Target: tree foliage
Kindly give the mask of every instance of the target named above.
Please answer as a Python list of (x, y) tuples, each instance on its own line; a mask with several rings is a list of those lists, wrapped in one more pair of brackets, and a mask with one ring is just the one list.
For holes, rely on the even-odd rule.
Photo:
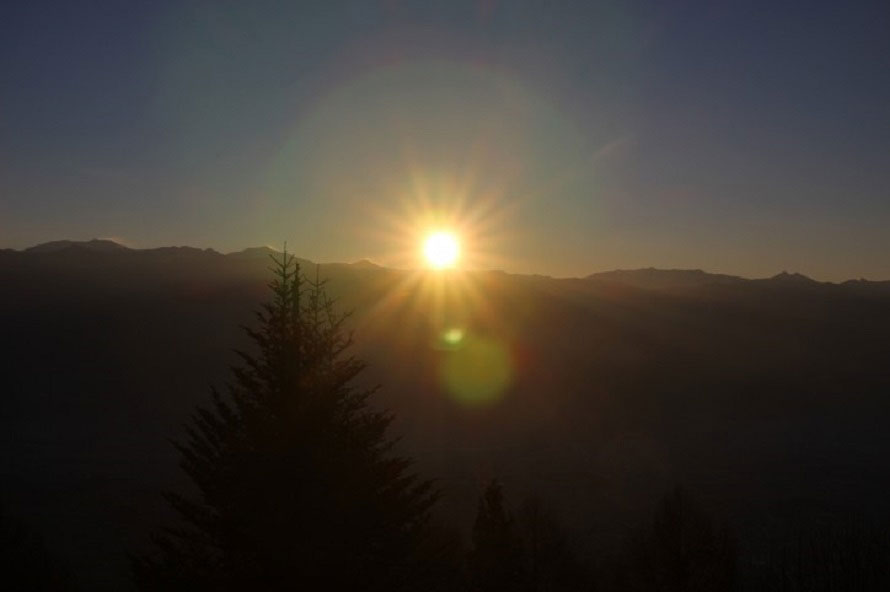
[(519, 535), (523, 543), (525, 574), (525, 590), (532, 592), (554, 592), (589, 589), (589, 575), (577, 556), (574, 548), (556, 515), (541, 497), (532, 497), (527, 499), (519, 506), (516, 519)]
[(256, 346), (256, 353), (242, 352), (225, 395), (213, 389), (211, 406), (198, 408), (188, 424), (186, 440), (175, 443), (184, 470), (196, 487), (197, 495), (167, 494), (167, 500), (183, 521), (156, 538), (157, 554), (134, 561), (137, 583), (144, 589), (279, 589), (303, 587), (318, 589), (402, 590), (422, 588), (429, 564), (424, 558), (428, 516), (437, 496), (430, 482), (411, 473), (411, 460), (393, 453), (394, 442), (387, 434), (393, 417), (389, 412), (372, 409), (368, 401), (374, 390), (355, 387), (355, 381), (365, 365), (348, 353), (353, 336), (343, 328), (346, 316), (336, 314), (322, 282), (306, 280), (293, 256), (286, 253), (274, 260), (271, 300), (257, 312), (258, 327), (246, 331)]
[(715, 592), (732, 590), (736, 582), (737, 552), (734, 538), (726, 526), (715, 527), (710, 517), (688, 494), (678, 488), (662, 499), (651, 525), (636, 536), (629, 546), (625, 564), (618, 575), (618, 589), (632, 591), (656, 590), (694, 592)]
[(890, 590), (890, 533), (870, 522), (847, 518), (836, 522), (831, 521), (814, 525), (786, 537), (757, 557), (748, 559), (746, 569), (748, 578), (757, 589), (766, 592), (832, 591), (837, 592), (879, 590)]
[(29, 590), (37, 592), (75, 590), (76, 586), (67, 569), (47, 548), (41, 537), (35, 534), (18, 521), (7, 515), (0, 506), (0, 572), (4, 586), (11, 586), (16, 589)]
[(515, 522), (506, 504), (501, 483), (497, 480), (492, 480), (479, 499), (478, 508), (472, 534), (472, 547), (468, 559), (470, 582), (472, 589), (481, 592), (491, 592), (505, 590), (521, 590), (524, 586), (524, 572), (522, 542), (516, 530)]

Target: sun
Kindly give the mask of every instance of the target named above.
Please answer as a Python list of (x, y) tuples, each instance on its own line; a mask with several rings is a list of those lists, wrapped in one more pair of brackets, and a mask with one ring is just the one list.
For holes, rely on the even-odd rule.
[(423, 249), (424, 256), (431, 267), (439, 269), (454, 267), (460, 255), (460, 245), (456, 236), (449, 232), (439, 231), (428, 235), (424, 242)]

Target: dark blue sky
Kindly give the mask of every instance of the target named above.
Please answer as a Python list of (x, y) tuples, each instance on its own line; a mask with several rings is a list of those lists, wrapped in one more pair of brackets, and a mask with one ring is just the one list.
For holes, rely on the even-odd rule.
[(620, 267), (695, 267), (756, 277), (794, 269), (821, 279), (890, 278), (890, 5), (885, 2), (651, 2), (463, 2), (433, 3), (392, 0), (342, 3), (111, 2), (5, 3), (0, 18), (0, 244), (17, 248), (52, 239), (112, 237), (137, 247), (186, 244), (228, 251), (259, 244), (288, 244), (301, 255), (323, 261), (370, 257), (389, 264), (410, 264), (418, 232), (435, 225), (454, 225), (465, 234), (475, 264), (564, 276)]

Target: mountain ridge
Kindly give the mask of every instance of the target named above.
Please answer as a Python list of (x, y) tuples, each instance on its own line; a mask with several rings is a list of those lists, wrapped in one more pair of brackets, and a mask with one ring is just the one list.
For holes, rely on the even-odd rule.
[[(476, 509), (475, 467), (494, 467), (508, 475), (511, 491), (531, 491), (574, 507), (575, 516), (608, 516), (615, 529), (652, 505), (648, 494), (681, 481), (725, 502), (743, 526), (758, 516), (751, 508), (800, 503), (883, 512), (890, 471), (872, 471), (860, 481), (836, 480), (850, 465), (889, 455), (890, 381), (885, 352), (890, 351), (890, 282), (815, 283), (790, 274), (755, 281), (696, 270), (634, 270), (567, 279), (493, 272), (471, 272), (439, 291), (449, 274), (375, 268), (359, 263), (321, 264), (319, 276), (356, 335), (355, 354), (369, 365), (361, 386), (384, 385), (374, 402), (397, 413), (404, 449), (449, 490), (448, 519), (460, 523)], [(226, 385), (230, 362), (249, 346), (240, 327), (255, 324), (255, 312), (268, 295), (269, 249), (261, 247), (232, 255), (189, 247), (96, 251), (63, 244), (57, 252), (0, 252), (0, 351), (5, 363), (4, 413), (0, 413), (0, 431), (11, 445), (0, 448), (0, 475), (15, 506), (42, 520), (49, 538), (82, 574), (128, 573), (119, 540), (148, 541), (148, 526), (159, 523), (156, 492), (176, 486), (179, 473), (168, 442), (181, 434), (182, 419), (209, 399), (209, 385)], [(478, 351), (491, 358), (465, 375), (494, 392), (490, 401), (476, 404), (462, 396), (463, 383), (449, 382), (447, 372)], [(490, 360), (505, 364), (506, 383), (485, 385)], [(647, 289), (619, 283), (649, 277), (680, 288)], [(442, 335), (453, 328), (465, 334), (463, 346), (442, 348)], [(579, 489), (605, 492), (579, 501)]]
[[(596, 272), (574, 278), (563, 278), (537, 273), (513, 273), (500, 270), (487, 270), (492, 272), (499, 271), (511, 275), (560, 279), (582, 279), (655, 291), (697, 288), (718, 285), (728, 285), (751, 282), (804, 286), (890, 287), (890, 280), (875, 280), (863, 278), (852, 278), (835, 282), (817, 280), (798, 272), (782, 271), (772, 276), (760, 278), (750, 278), (729, 274), (709, 272), (699, 269), (646, 267), (630, 269), (618, 269)], [(94, 239), (80, 241), (67, 239), (44, 242), (22, 249), (0, 249), (1, 253), (44, 254), (56, 254), (65, 252), (135, 254), (140, 253), (165, 254), (205, 253), (219, 255), (228, 259), (245, 261), (265, 259), (282, 251), (265, 245), (224, 253), (212, 249), (188, 246), (170, 246), (146, 248), (129, 247), (110, 239)], [(360, 269), (384, 271), (395, 269), (364, 258), (351, 262), (332, 261), (321, 263), (297, 257), (301, 265), (342, 265)]]
[(49, 253), (61, 251), (69, 249), (82, 249), (95, 252), (116, 252), (134, 250), (110, 239), (101, 239), (96, 238), (86, 241), (77, 241), (65, 239), (40, 243), (22, 250), (21, 252), (34, 253)]

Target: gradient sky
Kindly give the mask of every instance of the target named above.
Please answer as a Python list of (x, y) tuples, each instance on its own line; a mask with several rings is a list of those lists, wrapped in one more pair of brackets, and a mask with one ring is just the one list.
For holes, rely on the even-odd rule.
[(611, 268), (678, 267), (762, 277), (788, 269), (826, 280), (854, 278), (890, 279), (890, 4), (879, 2), (448, 2), (370, 1), (343, 2), (6, 2), (0, 13), (0, 246), (20, 248), (51, 239), (110, 237), (132, 246), (190, 245), (228, 251), (284, 241), (301, 256), (323, 261), (370, 259), (400, 265), (413, 250), (418, 217), (464, 227), (479, 265), (556, 275), (580, 275)]

